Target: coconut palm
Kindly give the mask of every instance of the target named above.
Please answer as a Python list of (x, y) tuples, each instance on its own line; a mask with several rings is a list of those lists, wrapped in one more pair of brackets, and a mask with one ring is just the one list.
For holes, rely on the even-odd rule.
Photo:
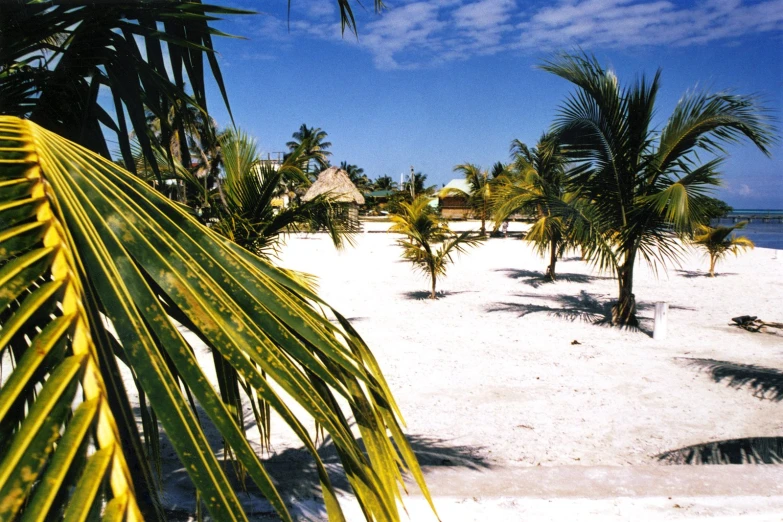
[(347, 174), (352, 183), (356, 186), (359, 191), (363, 193), (368, 192), (372, 190), (372, 183), (364, 172), (364, 169), (352, 164), (348, 164), (345, 160), (340, 165), (340, 169), (344, 170)]
[(377, 177), (373, 184), (374, 190), (395, 190), (398, 188), (398, 184), (394, 181), (392, 177), (387, 175)]
[(589, 166), (586, 170), (576, 172), (568, 179), (572, 188), (585, 203), (589, 226), (577, 227), (576, 234), (591, 235), (592, 245), (587, 248), (589, 258), (601, 267), (613, 270), (618, 280), (619, 298), (612, 312), (613, 323), (625, 325), (636, 325), (636, 305), (633, 289), (634, 266), (639, 257), (654, 266), (663, 265), (679, 256), (680, 248), (670, 229), (681, 235), (688, 234), (705, 219), (707, 191), (719, 182), (720, 156), (700, 165), (697, 152), (720, 154), (724, 145), (746, 137), (768, 156), (770, 144), (775, 140), (773, 127), (768, 123), (765, 110), (754, 98), (723, 93), (690, 92), (679, 101), (668, 121), (659, 132), (651, 126), (659, 84), (660, 71), (650, 80), (642, 76), (633, 85), (622, 88), (614, 73), (603, 69), (593, 56), (563, 54), (544, 64), (541, 68), (572, 82), (577, 88), (563, 106), (554, 127), (571, 160)]
[(305, 175), (298, 167), (302, 153), (301, 148), (296, 150), (278, 167), (261, 160), (254, 140), (239, 129), (221, 135), (220, 144), (224, 159), (225, 180), (223, 184), (225, 207), (218, 210), (219, 220), (213, 226), (214, 230), (259, 256), (266, 257), (277, 254), (284, 234), (306, 230), (327, 230), (336, 248), (341, 248), (346, 241), (351, 241), (349, 225), (335, 209), (328, 195), (322, 195), (305, 202), (291, 202), (286, 206), (283, 201), (288, 181), (302, 181)]
[(319, 128), (312, 127), (308, 127), (303, 123), (300, 127), (300, 129), (292, 134), (293, 140), (286, 143), (286, 145), (291, 152), (301, 148), (302, 152), (301, 159), (304, 172), (309, 178), (311, 173), (315, 173), (328, 167), (329, 163), (328, 157), (333, 153), (325, 149), (331, 148), (331, 142), (324, 141), (327, 136), (326, 132)]
[(485, 222), (489, 217), (491, 191), (491, 185), (489, 182), (489, 173), (483, 170), (478, 166), (468, 163), (455, 166), (453, 171), (462, 173), (469, 186), (469, 192), (465, 194), (462, 190), (454, 188), (447, 189), (441, 193), (445, 195), (451, 192), (456, 192), (463, 193), (468, 199), (468, 203), (475, 213), (480, 217), (481, 223), (480, 232), (483, 236), (486, 232)]
[(715, 276), (715, 266), (717, 262), (729, 254), (739, 255), (743, 250), (755, 248), (753, 242), (745, 236), (734, 236), (733, 232), (746, 226), (747, 222), (741, 222), (729, 227), (722, 226), (712, 227), (705, 225), (698, 226), (693, 238), (693, 244), (706, 250), (710, 258), (710, 266), (709, 270), (711, 278)]
[[(142, 3), (1, 3), (0, 13), (0, 113), (0, 141), (0, 357), (3, 367), (0, 401), (0, 520), (165, 519), (151, 463), (160, 465), (159, 440), (162, 429), (214, 520), (247, 520), (240, 501), (200, 424), (207, 418), (225, 444), (224, 452), (244, 477), (249, 477), (285, 521), (292, 518), (246, 434), (243, 413), (250, 406), (264, 440), (269, 440), (266, 412), (274, 409), (311, 455), (330, 518), (342, 519), (339, 501), (305, 424), (314, 421), (332, 438), (364, 514), (371, 519), (398, 520), (397, 498), (403, 464), (424, 487), (421, 471), (399, 427), (399, 412), (373, 356), (349, 323), (320, 300), (300, 275), (274, 267), (199, 223), (188, 209), (167, 199), (145, 182), (90, 149), (109, 156), (100, 125), (117, 133), (125, 164), (132, 170), (135, 164), (128, 137), (133, 127), (151, 162), (156, 162), (146, 132), (145, 107), (161, 116), (183, 95), (186, 78), (193, 89), (192, 101), (205, 110), (203, 67), (205, 56), (222, 91), (222, 82), (211, 47), (211, 16), (233, 11), (192, 2)], [(97, 102), (98, 87), (106, 87), (118, 111), (112, 117)], [(349, 2), (339, 0), (344, 26), (354, 27)], [(209, 383), (203, 360), (205, 351), (217, 376), (216, 387)], [(162, 55), (162, 42), (166, 41), (174, 80), (169, 81)], [(183, 337), (176, 325), (189, 329), (204, 345), (194, 345)], [(282, 394), (298, 404), (294, 415)], [(131, 406), (130, 397), (137, 399), (139, 420)], [(83, 146), (57, 135), (57, 131), (79, 140)], [(147, 60), (142, 57), (137, 39), (145, 45)]]
[(549, 264), (546, 270), (545, 279), (552, 281), (556, 280), (556, 261), (570, 244), (569, 231), (573, 215), (567, 218), (560, 215), (560, 208), (571, 203), (572, 197), (566, 191), (566, 159), (555, 136), (551, 134), (543, 134), (535, 148), (529, 148), (519, 140), (515, 140), (511, 143), (512, 164), (509, 169), (510, 174), (496, 178), (493, 197), (493, 215), (497, 227), (512, 214), (521, 212), (533, 215), (536, 220), (524, 239), (533, 243), (541, 255), (549, 255)]
[(392, 224), (390, 231), (404, 235), (397, 242), (403, 249), (403, 257), (412, 263), (415, 268), (420, 270), (430, 277), (431, 283), (430, 299), (436, 299), (436, 282), (438, 277), (445, 276), (447, 265), (453, 261), (453, 254), (465, 253), (466, 249), (477, 245), (484, 240), (484, 236), (474, 236), (468, 231), (458, 234), (452, 234), (445, 221), (441, 220), (429, 203), (431, 199), (428, 195), (419, 195), (411, 203), (401, 202), (399, 213), (391, 215)]

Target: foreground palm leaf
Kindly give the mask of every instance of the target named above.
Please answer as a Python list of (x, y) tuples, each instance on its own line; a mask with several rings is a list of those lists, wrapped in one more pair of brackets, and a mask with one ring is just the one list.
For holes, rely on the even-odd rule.
[[(408, 468), (429, 499), (419, 466), (399, 427), (399, 413), (374, 357), (347, 321), (291, 277), (200, 225), (185, 211), (111, 162), (34, 124), (12, 117), (0, 117), (0, 305), (0, 354), (16, 364), (3, 384), (0, 417), (0, 488), (1, 520), (20, 510), (37, 520), (56, 518), (62, 509), (87, 515), (103, 510), (104, 517), (140, 519), (136, 495), (156, 495), (114, 354), (131, 368), (143, 404), (148, 401), (155, 416), (145, 416), (145, 437), (148, 443), (160, 422), (211, 515), (217, 520), (247, 520), (239, 501), (204, 434), (192, 406), (196, 400), (226, 442), (227, 448), (285, 521), (291, 519), (265, 468), (247, 441), (241, 422), (242, 400), (269, 406), (288, 424), (314, 456), (330, 520), (343, 520), (334, 490), (304, 424), (287, 407), (278, 389), (295, 400), (333, 439), (354, 492), (368, 519), (396, 520), (402, 469)], [(211, 387), (193, 350), (169, 317), (193, 331), (213, 351), (220, 389)], [(362, 452), (345, 416), (352, 414), (367, 451)], [(342, 327), (335, 326), (314, 307), (330, 309)], [(80, 385), (85, 400), (72, 412), (73, 396)], [(350, 411), (340, 411), (337, 395)], [(135, 471), (129, 476), (126, 459)]]

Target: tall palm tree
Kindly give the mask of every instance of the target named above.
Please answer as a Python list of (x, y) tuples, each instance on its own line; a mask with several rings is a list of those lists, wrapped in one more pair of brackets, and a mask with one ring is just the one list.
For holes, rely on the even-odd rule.
[(559, 215), (559, 208), (571, 202), (571, 197), (566, 191), (566, 159), (555, 136), (551, 134), (543, 134), (539, 140), (537, 146), (531, 149), (519, 140), (514, 140), (511, 145), (512, 163), (510, 167), (511, 175), (496, 177), (493, 198), (493, 215), (497, 226), (513, 213), (522, 212), (534, 215), (537, 219), (524, 239), (534, 244), (541, 255), (549, 255), (549, 264), (546, 270), (545, 279), (552, 281), (556, 280), (556, 263), (558, 258), (569, 244), (570, 219)]
[(413, 175), (412, 181), (410, 178), (402, 184), (401, 190), (410, 195), (410, 202), (419, 195), (424, 194), (428, 195), (434, 193), (435, 186), (425, 186), (427, 175), (420, 172), (416, 172)]
[(328, 158), (332, 153), (326, 149), (330, 148), (332, 144), (324, 140), (328, 136), (326, 132), (319, 128), (312, 127), (308, 127), (303, 123), (298, 130), (292, 134), (293, 140), (286, 143), (286, 145), (291, 152), (301, 148), (302, 152), (301, 160), (303, 165), (305, 173), (309, 178), (311, 174), (318, 171), (310, 169), (314, 166), (319, 171), (329, 167), (329, 162)]
[[(483, 236), (486, 232), (485, 222), (489, 218), (490, 204), (490, 199), (492, 190), (489, 181), (489, 173), (478, 166), (468, 163), (455, 166), (453, 171), (462, 173), (469, 186), (469, 192), (465, 194), (468, 198), (468, 203), (476, 214), (480, 215), (481, 225), (480, 232)], [(449, 189), (454, 191), (463, 192), (458, 189)]]
[(650, 80), (642, 76), (633, 85), (622, 88), (614, 73), (603, 69), (593, 56), (562, 54), (540, 67), (573, 83), (577, 89), (564, 104), (554, 127), (571, 160), (590, 166), (586, 170), (573, 173), (569, 180), (573, 190), (590, 205), (585, 207), (590, 224), (577, 231), (594, 239), (587, 255), (602, 267), (613, 270), (618, 280), (619, 298), (613, 309), (613, 322), (623, 325), (637, 325), (635, 298), (633, 292), (634, 266), (639, 256), (654, 266), (678, 258), (680, 247), (669, 231), (672, 226), (677, 234), (689, 234), (697, 224), (705, 222), (705, 199), (707, 191), (719, 182), (720, 157), (701, 164), (696, 154), (700, 151), (716, 154), (723, 152), (722, 146), (746, 137), (767, 155), (776, 133), (766, 117), (766, 111), (754, 98), (723, 93), (690, 92), (683, 97), (660, 132), (651, 126), (659, 84), (660, 71)]
[(693, 244), (706, 250), (710, 258), (710, 266), (709, 270), (711, 278), (715, 276), (715, 264), (730, 253), (738, 256), (741, 251), (754, 248), (753, 242), (745, 236), (733, 236), (733, 232), (746, 226), (748, 222), (741, 222), (729, 227), (720, 226), (714, 227), (703, 225), (698, 226), (693, 238)]
[[(400, 430), (398, 409), (370, 350), (339, 312), (334, 325), (323, 313), (330, 310), (299, 275), (274, 267), (197, 222), (189, 210), (167, 199), (139, 178), (89, 149), (109, 155), (99, 124), (117, 133), (126, 166), (135, 166), (128, 136), (130, 128), (145, 137), (145, 107), (161, 116), (183, 96), (186, 77), (193, 93), (190, 99), (205, 110), (203, 67), (205, 56), (222, 91), (222, 82), (211, 47), (211, 16), (233, 10), (174, 0), (163, 3), (0, 3), (0, 115), (0, 149), (0, 359), (13, 361), (11, 372), (3, 372), (0, 403), (0, 520), (86, 519), (98, 516), (108, 520), (165, 519), (151, 462), (160, 462), (158, 439), (163, 429), (211, 516), (218, 520), (247, 520), (238, 497), (200, 424), (206, 416), (225, 442), (225, 454), (255, 483), (284, 521), (292, 518), (247, 436), (242, 412), (250, 405), (264, 438), (269, 436), (263, 412), (273, 409), (312, 455), (329, 517), (340, 520), (343, 515), (328, 474), (305, 426), (308, 417), (330, 434), (364, 514), (370, 519), (397, 520), (402, 464), (426, 488), (413, 452)], [(174, 321), (194, 333), (213, 357), (218, 389), (211, 385), (192, 344), (182, 336)], [(98, 86), (107, 87), (118, 111), (111, 117), (97, 102)], [(339, 0), (344, 27), (354, 27), (349, 1)], [(161, 42), (167, 43), (174, 80), (168, 82)], [(141, 434), (128, 396), (138, 396)], [(295, 415), (281, 397), (281, 389), (303, 412)], [(154, 163), (152, 144), (140, 137), (140, 146)], [(132, 373), (124, 381), (119, 361)], [(81, 145), (57, 135), (58, 131), (80, 141)], [(138, 37), (144, 42), (147, 59), (140, 52)], [(355, 426), (364, 442), (356, 441)]]
[(387, 175), (380, 176), (373, 182), (374, 190), (395, 190), (398, 188), (398, 184), (394, 181), (392, 177)]
[(401, 202), (400, 212), (391, 216), (393, 224), (389, 230), (405, 236), (397, 242), (403, 249), (403, 257), (412, 263), (415, 268), (421, 270), (430, 277), (431, 283), (430, 299), (436, 299), (436, 282), (438, 277), (445, 276), (447, 265), (453, 261), (453, 254), (466, 252), (466, 248), (475, 246), (484, 240), (484, 236), (472, 236), (470, 231), (452, 235), (445, 221), (441, 220), (429, 204), (431, 199), (426, 195), (419, 195), (411, 203)]
[(364, 169), (352, 164), (348, 164), (345, 160), (340, 165), (340, 169), (345, 170), (352, 183), (356, 186), (359, 191), (364, 193), (369, 192), (372, 188), (372, 183), (364, 172)]
[(216, 214), (221, 218), (213, 226), (214, 230), (257, 255), (267, 258), (278, 253), (284, 234), (306, 230), (327, 229), (336, 248), (341, 248), (346, 241), (351, 242), (350, 226), (333, 205), (328, 195), (323, 195), (306, 202), (291, 202), (288, 206), (274, 205), (281, 202), (287, 186), (286, 180), (302, 181), (305, 175), (298, 167), (302, 150), (297, 148), (279, 167), (261, 160), (254, 140), (240, 130), (224, 133), (219, 140), (223, 152), (225, 180), (223, 187), (226, 203)]

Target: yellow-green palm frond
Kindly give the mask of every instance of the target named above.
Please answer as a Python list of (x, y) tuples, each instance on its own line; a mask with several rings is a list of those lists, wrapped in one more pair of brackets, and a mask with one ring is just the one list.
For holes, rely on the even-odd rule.
[[(344, 520), (335, 491), (305, 425), (314, 421), (330, 435), (344, 466), (349, 483), (368, 519), (397, 521), (402, 471), (407, 469), (430, 499), (418, 463), (400, 428), (401, 417), (382, 374), (368, 347), (343, 317), (320, 300), (299, 278), (276, 268), (201, 225), (182, 209), (113, 163), (28, 121), (0, 116), (0, 277), (4, 302), (0, 302), (0, 351), (17, 363), (1, 387), (0, 490), (4, 491), (1, 520), (12, 510), (42, 508), (40, 520), (50, 520), (58, 509), (117, 519), (139, 519), (136, 496), (156, 494), (127, 394), (139, 391), (145, 442), (156, 439), (160, 424), (214, 520), (248, 520), (241, 503), (191, 407), (196, 401), (227, 445), (227, 451), (284, 520), (292, 520), (271, 476), (246, 438), (241, 414), (249, 402), (254, 411), (275, 411), (312, 455), (330, 520)], [(219, 389), (209, 383), (195, 349), (178, 330), (174, 321), (192, 331), (213, 354)], [(138, 390), (126, 390), (117, 370), (116, 355), (131, 369)], [(80, 387), (85, 399), (74, 410), (72, 398)], [(304, 414), (294, 414), (284, 396), (297, 402)], [(346, 419), (354, 417), (363, 447)], [(340, 325), (331, 324), (322, 309), (334, 314)], [(126, 460), (142, 471), (128, 475)], [(41, 482), (29, 469), (45, 470)]]

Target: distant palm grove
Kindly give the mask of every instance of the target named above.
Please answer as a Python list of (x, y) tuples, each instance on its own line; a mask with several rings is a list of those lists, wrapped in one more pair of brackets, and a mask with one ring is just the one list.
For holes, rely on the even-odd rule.
[[(219, 129), (209, 113), (204, 79), (213, 78), (230, 115), (232, 109), (213, 46), (215, 17), (243, 14), (241, 10), (186, 1), (139, 3), (46, 3), (18, 1), (0, 4), (0, 321), (0, 520), (165, 520), (170, 515), (161, 494), (161, 438), (167, 438), (198, 493), (195, 503), (215, 520), (248, 520), (247, 505), (237, 488), (248, 479), (284, 521), (293, 519), (262, 457), (270, 447), (273, 412), (299, 440), (310, 457), (330, 521), (345, 519), (335, 485), (314, 441), (327, 436), (333, 444), (351, 490), (367, 520), (399, 521), (403, 475), (411, 477), (432, 505), (419, 463), (402, 429), (402, 415), (372, 351), (345, 318), (321, 300), (310, 277), (275, 265), (288, 233), (325, 232), (338, 248), (351, 243), (354, 230), (335, 192), (307, 196), (319, 173), (332, 164), (332, 145), (325, 129), (295, 121), (285, 155), (264, 158), (252, 137), (237, 127)], [(661, 72), (625, 87), (590, 54), (560, 54), (540, 67), (572, 84), (574, 89), (535, 146), (512, 141), (510, 161), (485, 168), (460, 162), (454, 170), (466, 179), (466, 191), (431, 187), (424, 172), (413, 172), (400, 186), (387, 174), (374, 176), (340, 157), (340, 169), (366, 200), (365, 212), (390, 218), (404, 257), (429, 277), (431, 298), (437, 297), (436, 283), (456, 255), (479, 245), (516, 215), (534, 222), (526, 237), (547, 260), (546, 279), (557, 281), (556, 261), (571, 248), (599, 269), (613, 273), (618, 285), (612, 323), (629, 327), (638, 324), (633, 284), (636, 262), (665, 265), (678, 259), (687, 241), (695, 240), (710, 252), (712, 274), (718, 258), (753, 245), (707, 228), (722, 207), (708, 192), (719, 182), (723, 146), (745, 139), (767, 155), (777, 134), (754, 97), (697, 92), (684, 95), (662, 129), (651, 128)], [(481, 224), (476, 232), (451, 233), (433, 200), (457, 194)], [(352, 1), (337, 0), (343, 30), (355, 31)], [(257, 428), (261, 444), (249, 444), (247, 431)]]

